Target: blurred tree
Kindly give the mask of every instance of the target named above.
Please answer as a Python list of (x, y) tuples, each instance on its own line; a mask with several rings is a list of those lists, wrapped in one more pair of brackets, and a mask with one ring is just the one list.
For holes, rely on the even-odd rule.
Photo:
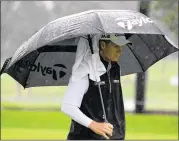
[[(145, 112), (145, 99), (146, 91), (147, 75), (147, 70), (146, 72), (142, 72), (137, 74), (136, 81), (136, 86), (135, 101), (135, 112), (137, 113), (141, 113)], [(139, 12), (140, 12), (145, 15), (148, 16), (150, 4), (151, 4), (150, 1), (141, 1), (139, 4)]]
[(151, 5), (151, 8), (154, 13), (156, 18), (164, 22), (172, 32), (174, 32), (177, 37), (178, 33), (178, 1), (170, 0), (172, 1), (153, 1)]

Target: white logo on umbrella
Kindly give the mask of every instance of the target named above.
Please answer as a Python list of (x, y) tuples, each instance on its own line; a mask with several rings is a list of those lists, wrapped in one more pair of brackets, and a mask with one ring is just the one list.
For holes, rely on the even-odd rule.
[(142, 26), (144, 24), (148, 23), (152, 23), (153, 21), (149, 18), (142, 17), (139, 19), (131, 19), (131, 20), (121, 17), (122, 18), (118, 18), (114, 19), (120, 21), (116, 24), (119, 26), (125, 29), (131, 30), (133, 27), (133, 26), (137, 25), (135, 26)]

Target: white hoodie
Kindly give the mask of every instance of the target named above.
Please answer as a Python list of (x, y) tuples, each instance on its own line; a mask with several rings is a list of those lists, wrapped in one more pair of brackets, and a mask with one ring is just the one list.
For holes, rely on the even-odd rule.
[(61, 106), (61, 111), (65, 113), (73, 119), (73, 120), (86, 127), (89, 127), (89, 125), (92, 121), (92, 119), (91, 119), (84, 114), (82, 112), (79, 108), (80, 108), (82, 100), (84, 95), (88, 89), (89, 86), (88, 73), (91, 80), (99, 82), (100, 80), (100, 76), (104, 74), (106, 71), (106, 69), (103, 63), (101, 62), (99, 54), (99, 46), (98, 48), (99, 39), (100, 35), (96, 35), (92, 38), (93, 48), (94, 54), (91, 54), (91, 52), (87, 38), (88, 37), (81, 37), (78, 44), (76, 55), (75, 63), (73, 66), (72, 71), (72, 75), (69, 81), (68, 87), (66, 92), (63, 98)]

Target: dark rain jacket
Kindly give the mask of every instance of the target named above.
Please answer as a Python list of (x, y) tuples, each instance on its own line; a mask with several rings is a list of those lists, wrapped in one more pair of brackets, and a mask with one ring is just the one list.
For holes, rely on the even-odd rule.
[[(110, 70), (107, 74), (107, 72), (101, 76), (100, 75), (101, 81), (101, 90), (103, 98), (104, 105), (108, 122), (112, 124), (114, 126), (113, 131), (113, 136), (109, 139), (120, 139), (124, 140), (125, 136), (125, 115), (124, 111), (123, 98), (121, 85), (120, 78), (120, 67), (117, 62), (113, 62)], [(89, 80), (89, 87), (85, 95), (84, 95), (80, 109), (85, 115), (97, 122), (104, 122), (104, 117), (102, 107), (99, 90), (98, 91), (98, 86), (95, 82), (90, 79)], [(103, 140), (106, 139), (102, 136), (95, 133), (90, 129), (76, 122), (76, 121), (72, 120), (71, 123), (70, 131), (68, 135), (67, 140)], [(108, 65), (108, 61), (107, 63), (100, 55), (101, 60), (107, 69)]]

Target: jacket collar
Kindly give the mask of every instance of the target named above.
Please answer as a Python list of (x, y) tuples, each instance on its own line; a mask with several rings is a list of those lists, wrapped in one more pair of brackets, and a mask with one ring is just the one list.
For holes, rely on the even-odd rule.
[(107, 69), (109, 62), (106, 61), (106, 59), (105, 61), (101, 55), (99, 55), (102, 63), (103, 63), (106, 69)]

